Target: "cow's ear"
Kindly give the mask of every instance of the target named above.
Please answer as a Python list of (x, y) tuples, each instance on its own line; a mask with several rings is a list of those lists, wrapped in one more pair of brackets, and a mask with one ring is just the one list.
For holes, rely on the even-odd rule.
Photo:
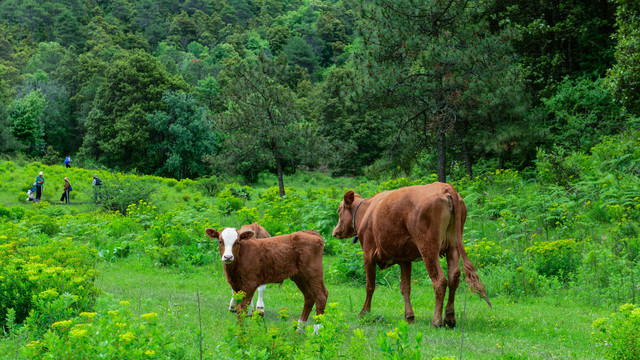
[(216, 230), (211, 228), (207, 228), (205, 231), (208, 236), (213, 239), (217, 239), (219, 238), (219, 234)]
[(350, 190), (346, 192), (344, 196), (344, 201), (345, 205), (350, 205), (352, 204), (354, 200), (355, 194), (353, 190)]
[(254, 236), (254, 232), (252, 230), (249, 230), (245, 231), (240, 234), (239, 235), (239, 240), (244, 240), (252, 238)]

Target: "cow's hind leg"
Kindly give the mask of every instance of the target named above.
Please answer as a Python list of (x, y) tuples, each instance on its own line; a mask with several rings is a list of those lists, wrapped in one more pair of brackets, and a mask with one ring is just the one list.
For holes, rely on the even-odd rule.
[(360, 316), (370, 312), (371, 308), (372, 297), (375, 290), (376, 274), (376, 265), (374, 261), (365, 257), (364, 262), (364, 268), (366, 276), (366, 297), (365, 302), (361, 311)]
[[(431, 279), (433, 285), (435, 298), (434, 315), (432, 325), (435, 327), (441, 327), (443, 324), (442, 316), (444, 299), (447, 287), (447, 280), (445, 277), (439, 262), (439, 249), (435, 247), (423, 246), (420, 251), (424, 261), (426, 269)], [(436, 235), (435, 240), (427, 242), (425, 244), (439, 244), (438, 236)]]
[(401, 281), (400, 286), (401, 292), (404, 298), (405, 304), (405, 320), (409, 323), (413, 323), (415, 318), (415, 317), (410, 300), (411, 288), (411, 278), (412, 266), (411, 262), (402, 262), (399, 263), (401, 270)]
[(455, 294), (460, 281), (460, 277), (461, 273), (459, 265), (459, 255), (456, 248), (450, 248), (447, 254), (448, 272), (448, 284), (449, 290), (448, 301), (445, 310), (445, 317), (444, 322), (445, 326), (452, 328), (456, 327), (454, 300), (455, 302)]

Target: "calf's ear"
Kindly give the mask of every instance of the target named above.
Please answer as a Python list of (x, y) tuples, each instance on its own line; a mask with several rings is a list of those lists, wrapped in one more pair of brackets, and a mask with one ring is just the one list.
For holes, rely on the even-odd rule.
[(216, 230), (211, 228), (207, 228), (205, 231), (207, 235), (211, 238), (216, 239), (218, 239), (219, 235), (219, 234)]
[(351, 203), (353, 203), (355, 195), (354, 191), (352, 190), (350, 190), (346, 192), (344, 196), (344, 201), (345, 205), (351, 205)]
[(252, 230), (249, 230), (245, 231), (240, 234), (239, 235), (239, 240), (244, 240), (252, 238), (254, 236), (254, 232)]

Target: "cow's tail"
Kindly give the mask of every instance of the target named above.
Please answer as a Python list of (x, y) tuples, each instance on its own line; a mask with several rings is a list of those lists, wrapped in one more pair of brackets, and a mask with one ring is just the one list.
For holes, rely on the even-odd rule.
[(458, 252), (463, 261), (463, 269), (466, 281), (471, 286), (471, 291), (480, 295), (486, 301), (490, 308), (493, 308), (486, 294), (484, 286), (480, 281), (478, 274), (476, 272), (474, 267), (465, 251), (462, 237), (464, 225), (466, 219), (467, 211), (466, 206), (458, 193), (454, 191), (453, 193), (447, 191), (447, 197), (449, 198), (450, 206), (455, 224), (455, 236), (454, 240), (458, 248)]

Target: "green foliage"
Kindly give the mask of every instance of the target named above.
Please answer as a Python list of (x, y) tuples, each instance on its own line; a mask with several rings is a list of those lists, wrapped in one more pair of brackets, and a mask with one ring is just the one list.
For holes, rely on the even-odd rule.
[(163, 109), (162, 96), (167, 90), (184, 90), (187, 86), (182, 80), (167, 73), (158, 61), (145, 52), (137, 51), (130, 53), (124, 53), (115, 59), (106, 76), (106, 82), (97, 95), (97, 100), (87, 120), (87, 133), (84, 139), (83, 150), (86, 154), (100, 160), (109, 166), (115, 166), (129, 170), (136, 168), (145, 173), (151, 173), (156, 158), (147, 156), (146, 150), (154, 140), (151, 136), (150, 126), (146, 117), (154, 110)]
[(422, 333), (418, 332), (413, 340), (409, 335), (408, 330), (408, 324), (404, 321), (399, 321), (397, 326), (392, 330), (378, 336), (377, 343), (381, 351), (384, 358), (393, 360), (408, 359), (416, 360), (421, 359), (421, 351)]
[(572, 239), (558, 240), (550, 242), (540, 242), (526, 249), (526, 252), (530, 253), (536, 265), (536, 270), (541, 274), (548, 276), (557, 276), (562, 279), (566, 279), (574, 273), (578, 266), (582, 261), (579, 250), (581, 246), (581, 243)]
[(284, 84), (288, 71), (286, 67), (261, 52), (255, 61), (246, 61), (234, 66), (228, 74), (223, 87), (222, 97), (227, 105), (227, 110), (219, 115), (217, 124), (220, 130), (228, 133), (221, 145), (221, 152), (213, 161), (220, 170), (229, 173), (241, 174), (249, 180), (254, 180), (263, 169), (275, 168), (279, 179), (280, 197), (285, 195), (283, 177), (286, 165), (291, 164), (294, 170), (299, 163), (303, 163), (312, 156), (316, 149), (314, 141), (319, 142), (314, 136), (314, 130), (310, 124), (298, 118), (299, 112), (295, 100), (295, 93)]
[(575, 80), (565, 78), (557, 87), (556, 93), (548, 99), (542, 99), (544, 105), (543, 109), (549, 116), (546, 127), (550, 132), (549, 137), (550, 143), (571, 151), (580, 151), (588, 153), (604, 136), (620, 133), (625, 123), (625, 117), (620, 104), (614, 102), (607, 90), (603, 86), (603, 79), (590, 80), (589, 78), (582, 78)]
[(158, 175), (177, 178), (178, 179), (199, 177), (205, 174), (208, 169), (203, 160), (204, 156), (213, 154), (217, 151), (216, 147), (217, 139), (215, 132), (211, 130), (211, 125), (207, 117), (205, 108), (197, 106), (193, 97), (182, 92), (166, 91), (162, 97), (162, 101), (168, 110), (164, 111), (157, 110), (152, 114), (146, 115), (152, 132), (151, 136), (154, 140), (149, 149), (151, 155), (160, 163), (153, 166)]
[(63, 318), (53, 323), (50, 329), (40, 340), (32, 341), (22, 349), (22, 356), (31, 359), (75, 359), (79, 357), (90, 358), (102, 357), (112, 359), (118, 358), (137, 359), (155, 358), (160, 359), (184, 359), (184, 348), (174, 340), (171, 334), (160, 327), (157, 313), (148, 313), (138, 316), (131, 310), (128, 302), (122, 300), (115, 310), (109, 310), (97, 312), (82, 312), (76, 317)]
[(153, 184), (144, 184), (125, 179), (117, 183), (112, 182), (104, 183), (99, 191), (102, 196), (100, 202), (100, 206), (107, 211), (116, 211), (123, 215), (127, 215), (130, 206), (143, 202), (147, 202), (154, 190)]
[(91, 248), (74, 244), (69, 240), (32, 245), (27, 239), (10, 240), (7, 236), (0, 235), (0, 294), (0, 317), (3, 321), (0, 326), (4, 326), (8, 309), (15, 309), (15, 322), (20, 323), (26, 321), (36, 333), (43, 333), (54, 321), (91, 308), (98, 293), (94, 283), (96, 273), (92, 266), (97, 252)]
[(608, 359), (625, 360), (637, 359), (640, 355), (640, 308), (632, 304), (621, 305), (617, 313), (612, 314), (610, 318), (600, 318), (594, 321), (592, 325), (595, 331), (592, 336), (598, 341), (599, 348), (603, 349)]
[(41, 92), (38, 90), (31, 92), (21, 99), (14, 101), (9, 110), (9, 116), (11, 127), (11, 131), (14, 137), (30, 150), (27, 151), (31, 155), (38, 155), (42, 153), (44, 144), (44, 129), (42, 119), (45, 100)]
[(640, 6), (637, 2), (626, 0), (617, 0), (618, 6), (615, 14), (617, 30), (613, 35), (613, 39), (617, 40), (615, 51), (615, 64), (608, 70), (607, 74), (606, 85), (612, 92), (615, 99), (623, 105), (631, 112), (637, 116), (640, 115), (640, 97), (637, 90), (640, 80), (640, 55), (636, 49), (640, 44), (640, 21), (638, 17), (640, 14)]
[[(603, 1), (585, 2), (575, 0), (549, 1), (545, 0), (536, 4), (526, 1), (517, 0), (513, 1), (495, 1), (486, 8), (487, 17), (497, 16), (493, 20), (496, 26), (515, 26), (519, 35), (512, 38), (515, 53), (522, 57), (520, 61), (527, 79), (527, 86), (533, 93), (542, 97), (548, 97), (553, 93), (556, 83), (561, 82), (565, 76), (576, 77), (581, 75), (596, 73), (601, 76), (613, 63), (613, 40), (611, 36), (613, 31), (614, 14), (608, 3)], [(572, 47), (566, 47), (570, 43)]]
[(290, 64), (297, 65), (307, 70), (309, 74), (313, 74), (318, 62), (311, 46), (301, 37), (292, 37), (287, 42), (283, 49), (288, 59)]

